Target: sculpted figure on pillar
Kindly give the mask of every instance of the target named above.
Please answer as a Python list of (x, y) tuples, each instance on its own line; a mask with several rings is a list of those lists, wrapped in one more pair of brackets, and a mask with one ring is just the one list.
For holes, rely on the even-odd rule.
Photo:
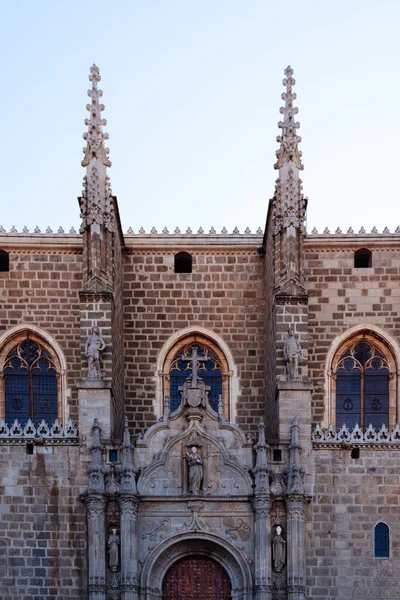
[(272, 540), (273, 566), (275, 572), (280, 572), (283, 570), (286, 560), (285, 550), (286, 542), (283, 538), (282, 533), (282, 526), (278, 525), (274, 536)]
[(201, 490), (201, 486), (203, 478), (203, 461), (201, 456), (198, 452), (197, 447), (193, 446), (190, 453), (187, 453), (186, 458), (188, 464), (189, 470), (189, 492), (192, 494), (199, 494)]
[(294, 335), (294, 331), (292, 327), (289, 327), (287, 335), (284, 342), (283, 352), (286, 363), (287, 379), (299, 379), (299, 361), (301, 357), (301, 347), (298, 341)]
[(108, 548), (109, 562), (109, 566), (112, 571), (117, 571), (119, 564), (119, 545), (120, 539), (117, 533), (117, 528), (111, 529), (111, 533), (108, 538)]
[(102, 377), (100, 361), (100, 353), (104, 350), (106, 346), (104, 341), (97, 326), (92, 326), (91, 333), (88, 338), (85, 347), (85, 354), (88, 359), (88, 378), (99, 379)]

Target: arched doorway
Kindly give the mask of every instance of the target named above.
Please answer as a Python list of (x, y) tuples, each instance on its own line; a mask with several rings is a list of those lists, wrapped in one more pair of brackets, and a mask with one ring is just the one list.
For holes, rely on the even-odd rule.
[(163, 582), (163, 600), (231, 600), (231, 584), (229, 576), (223, 567), (216, 561), (207, 557), (199, 555), (193, 555), (181, 559), (177, 561), (170, 567), (165, 576)]

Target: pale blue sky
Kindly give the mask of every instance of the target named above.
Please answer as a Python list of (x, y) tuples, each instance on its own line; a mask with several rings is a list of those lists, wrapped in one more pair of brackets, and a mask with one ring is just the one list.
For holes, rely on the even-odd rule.
[(333, 2), (249, 0), (173, 0), (70, 2), (16, 0), (2, 4), (2, 32), (0, 40), (2, 197), (0, 223), (5, 227), (79, 227), (79, 211), (76, 197), (80, 194), (84, 170), (80, 165), (85, 125), (89, 67), (95, 62), (100, 68), (112, 166), (110, 174), (113, 192), (118, 198), (123, 228), (176, 228), (228, 228), (263, 227), (277, 172), (273, 169), (280, 116), (283, 70), (289, 63), (294, 68), (302, 137), (304, 194), (309, 197), (308, 227), (341, 229), (388, 225), (392, 231), (400, 224), (398, 170), (400, 77), (398, 71), (400, 48), (400, 1), (337, 0)]

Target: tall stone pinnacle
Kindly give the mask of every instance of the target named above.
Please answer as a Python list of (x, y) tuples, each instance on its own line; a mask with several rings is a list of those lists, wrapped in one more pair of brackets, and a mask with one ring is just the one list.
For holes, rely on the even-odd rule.
[(294, 70), (289, 66), (284, 70), (285, 78), (282, 80), (286, 90), (280, 97), (285, 101), (285, 106), (280, 108), (280, 113), (283, 114), (283, 120), (277, 124), (282, 131), (282, 135), (277, 136), (277, 142), (280, 143), (280, 148), (276, 151), (277, 161), (273, 168), (277, 169), (281, 169), (285, 163), (293, 162), (293, 167), (299, 170), (304, 169), (301, 159), (302, 154), (297, 145), (301, 142), (301, 137), (297, 135), (297, 131), (300, 127), (300, 123), (295, 121), (295, 116), (298, 112), (298, 108), (293, 106), (293, 103), (297, 97), (296, 93), (291, 90), (296, 83), (293, 77)]
[(91, 103), (86, 104), (86, 108), (90, 114), (90, 118), (85, 119), (85, 124), (89, 130), (82, 135), (87, 143), (83, 149), (84, 157), (81, 163), (86, 169), (86, 174), (84, 178), (82, 195), (79, 200), (82, 222), (80, 230), (82, 234), (89, 227), (95, 225), (102, 227), (111, 232), (114, 228), (114, 206), (107, 169), (112, 165), (108, 157), (109, 149), (103, 144), (109, 137), (107, 133), (103, 132), (103, 128), (106, 124), (106, 120), (101, 118), (101, 114), (105, 107), (99, 101), (103, 94), (102, 90), (98, 89), (98, 83), (101, 79), (98, 67), (94, 64), (90, 69), (89, 79), (93, 85), (88, 91), (88, 95), (91, 99)]
[(82, 135), (87, 144), (83, 151), (85, 156), (81, 163), (86, 168), (95, 157), (106, 167), (111, 167), (111, 163), (108, 157), (109, 149), (104, 146), (104, 141), (109, 139), (108, 134), (103, 132), (103, 127), (107, 124), (106, 120), (101, 118), (101, 114), (104, 110), (105, 106), (98, 101), (103, 96), (103, 91), (98, 88), (98, 84), (101, 80), (98, 68), (94, 63), (90, 69), (89, 81), (92, 83), (92, 87), (87, 91), (88, 95), (91, 99), (91, 103), (86, 104), (86, 109), (90, 114), (90, 118), (85, 120), (85, 124), (89, 130)]

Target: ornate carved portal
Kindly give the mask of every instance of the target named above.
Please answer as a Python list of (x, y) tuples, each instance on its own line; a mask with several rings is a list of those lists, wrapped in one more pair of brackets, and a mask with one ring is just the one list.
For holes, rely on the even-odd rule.
[(194, 555), (177, 561), (171, 566), (166, 575), (163, 582), (163, 600), (231, 600), (231, 583), (228, 575), (221, 565), (217, 562), (203, 556), (198, 556)]

